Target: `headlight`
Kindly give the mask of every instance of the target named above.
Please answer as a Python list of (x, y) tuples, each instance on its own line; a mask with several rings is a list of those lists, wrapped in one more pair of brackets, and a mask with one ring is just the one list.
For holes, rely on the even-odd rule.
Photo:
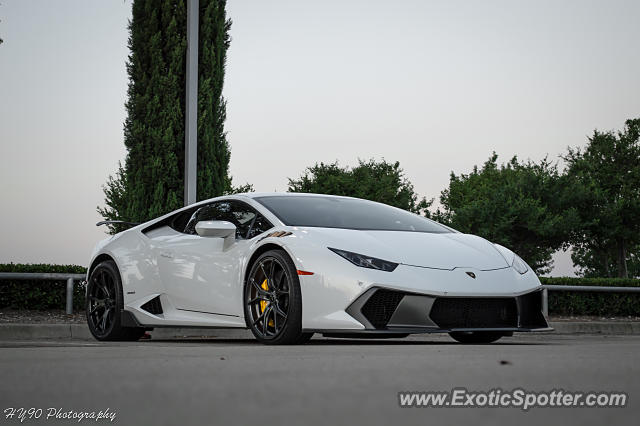
[(498, 244), (493, 244), (503, 256), (509, 265), (513, 267), (519, 274), (524, 274), (528, 271), (528, 267), (526, 263), (517, 255), (512, 251)]
[(329, 251), (330, 250), (357, 266), (372, 269), (390, 272), (392, 272), (399, 264), (364, 255), (346, 251), (333, 248), (329, 247)]
[(517, 255), (515, 255), (512, 267), (519, 273), (522, 274), (520, 275), (525, 274), (528, 270), (528, 268), (525, 262)]

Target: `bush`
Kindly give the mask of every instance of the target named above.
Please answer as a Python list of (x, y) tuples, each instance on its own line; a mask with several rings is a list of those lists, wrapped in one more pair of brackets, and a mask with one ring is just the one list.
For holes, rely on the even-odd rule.
[[(66, 304), (66, 280), (52, 281), (35, 280), (31, 281), (23, 280), (0, 280), (0, 308), (25, 309), (37, 310), (64, 309)], [(0, 272), (35, 273), (67, 273), (82, 274), (86, 273), (87, 268), (76, 265), (27, 264), (11, 264), (0, 264)], [(84, 309), (85, 297), (85, 288), (77, 283), (74, 287), (73, 304), (75, 311), (80, 311)]]
[[(549, 313), (559, 315), (583, 315), (606, 316), (640, 316), (640, 293), (633, 294), (617, 293), (604, 293), (549, 291)], [(553, 285), (600, 286), (623, 287), (640, 287), (640, 280), (634, 279), (602, 278), (554, 278), (540, 277), (542, 284)]]

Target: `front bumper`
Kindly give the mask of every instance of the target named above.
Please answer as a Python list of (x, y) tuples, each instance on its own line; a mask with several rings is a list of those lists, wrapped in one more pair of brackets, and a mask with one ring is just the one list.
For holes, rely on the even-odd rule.
[(517, 331), (547, 331), (551, 330), (542, 311), (542, 290), (538, 289), (515, 296), (496, 297), (492, 296), (448, 296), (419, 294), (378, 287), (373, 287), (358, 297), (345, 311), (363, 325), (364, 329), (357, 332), (384, 334), (403, 334), (462, 331), (502, 331), (506, 333)]

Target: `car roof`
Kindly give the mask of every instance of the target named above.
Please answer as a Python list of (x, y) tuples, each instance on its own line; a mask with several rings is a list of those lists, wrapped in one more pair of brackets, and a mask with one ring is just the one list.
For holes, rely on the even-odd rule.
[(235, 194), (233, 195), (243, 196), (249, 198), (255, 198), (273, 196), (301, 197), (307, 197), (311, 196), (315, 197), (338, 198), (354, 198), (352, 197), (340, 196), (336, 195), (320, 194), (312, 193), (278, 192), (252, 192), (248, 193), (243, 193)]
[[(193, 208), (197, 208), (211, 202), (226, 200), (242, 200), (242, 198), (249, 199), (253, 199), (261, 197), (274, 196), (301, 197), (310, 197), (308, 196), (331, 198), (353, 198), (351, 197), (337, 196), (333, 195), (308, 193), (268, 192), (253, 192), (249, 193), (241, 193), (225, 195), (208, 199), (202, 200), (187, 206), (185, 206), (140, 224), (126, 231), (134, 229), (145, 229), (172, 216)], [(267, 209), (268, 213), (277, 219), (277, 217)]]

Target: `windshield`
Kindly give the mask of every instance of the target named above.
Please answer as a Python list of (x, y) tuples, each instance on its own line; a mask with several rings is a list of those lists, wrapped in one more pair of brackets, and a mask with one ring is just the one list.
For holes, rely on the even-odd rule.
[(265, 196), (254, 198), (277, 216), (285, 225), (293, 226), (337, 228), (360, 230), (402, 231), (436, 233), (451, 233), (449, 229), (435, 222), (410, 212), (383, 204), (360, 199), (337, 197), (309, 196)]

